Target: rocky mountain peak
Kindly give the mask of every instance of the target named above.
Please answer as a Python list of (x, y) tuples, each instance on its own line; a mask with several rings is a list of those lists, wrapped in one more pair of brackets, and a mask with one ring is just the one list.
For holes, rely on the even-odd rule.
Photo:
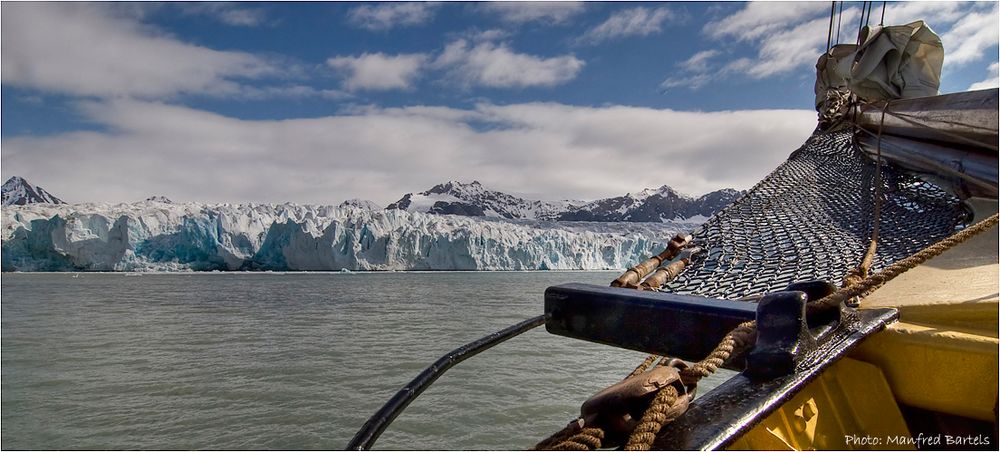
[(6, 206), (11, 205), (22, 205), (36, 203), (65, 204), (65, 202), (44, 190), (42, 187), (33, 185), (24, 178), (17, 176), (13, 176), (6, 181), (2, 187), (2, 204)]

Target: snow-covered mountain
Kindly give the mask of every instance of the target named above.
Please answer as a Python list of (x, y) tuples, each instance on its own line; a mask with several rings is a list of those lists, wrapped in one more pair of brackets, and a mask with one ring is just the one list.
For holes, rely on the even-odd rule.
[(348, 207), (358, 208), (368, 210), (380, 210), (383, 208), (372, 201), (369, 200), (353, 198), (354, 199), (349, 199), (341, 203), (339, 206), (343, 208)]
[(459, 217), (406, 212), (400, 209), (374, 210), (352, 206), (337, 207), (288, 204), (220, 204), (139, 202), (130, 204), (82, 204), (70, 205), (34, 204), (2, 208), (2, 267), (4, 271), (56, 271), (233, 270), (516, 270), (547, 269), (622, 269), (661, 250), (676, 232), (696, 228), (694, 223), (586, 223)]
[(423, 213), (494, 217), (513, 219), (533, 219), (557, 221), (640, 222), (657, 222), (688, 219), (703, 220), (733, 201), (742, 193), (732, 189), (719, 190), (696, 198), (679, 194), (666, 185), (656, 189), (649, 189), (636, 193), (584, 203), (567, 201), (555, 202), (528, 200), (485, 188), (477, 181), (467, 184), (451, 181), (420, 193), (409, 193), (386, 208)]
[(680, 194), (665, 184), (657, 189), (646, 189), (637, 193), (594, 201), (571, 209), (559, 215), (557, 220), (564, 221), (654, 222), (677, 220), (690, 220), (703, 221), (735, 200), (742, 192), (731, 189), (718, 190), (696, 198)]
[(45, 191), (42, 187), (33, 185), (23, 178), (17, 176), (13, 176), (6, 181), (0, 189), (2, 192), (2, 206), (19, 205), (38, 203), (65, 204), (65, 202)]
[(450, 214), (466, 216), (481, 216), (514, 219), (526, 219), (555, 220), (560, 213), (569, 207), (568, 203), (556, 203), (522, 199), (502, 192), (487, 189), (477, 181), (467, 184), (455, 181), (450, 181), (436, 186), (424, 192), (406, 194), (398, 201), (389, 205), (385, 209), (397, 209), (415, 212), (437, 214)]

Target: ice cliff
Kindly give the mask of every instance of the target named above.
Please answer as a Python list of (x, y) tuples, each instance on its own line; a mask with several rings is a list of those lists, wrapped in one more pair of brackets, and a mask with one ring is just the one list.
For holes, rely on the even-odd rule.
[(170, 204), (153, 200), (128, 204), (98, 204), (5, 206), (2, 210), (2, 269), (6, 271), (122, 271), (215, 270), (457, 270), (623, 269), (660, 250), (676, 231), (694, 229), (693, 223), (622, 223), (554, 222), (426, 214), (395, 210), (379, 210), (349, 205), (337, 207), (289, 204)]

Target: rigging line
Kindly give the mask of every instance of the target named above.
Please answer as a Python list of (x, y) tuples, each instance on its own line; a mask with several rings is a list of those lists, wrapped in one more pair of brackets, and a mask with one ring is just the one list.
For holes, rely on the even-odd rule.
[(831, 1), (831, 10), (829, 22), (828, 32), (828, 36), (826, 49), (827, 53), (829, 53), (831, 46), (832, 33), (833, 31), (834, 15), (836, 7), (836, 1)]
[(839, 3), (837, 23), (837, 34), (836, 43), (838, 44), (840, 43), (841, 25), (842, 21), (843, 5), (843, 1), (840, 1)]
[(884, 20), (886, 8), (886, 0), (883, 0), (882, 11), (879, 26), (884, 26)]
[(867, 11), (865, 14), (865, 18), (864, 23), (866, 28), (869, 27), (871, 12), (873, 4), (872, 0), (867, 2)]
[(873, 224), (869, 246), (858, 268), (860, 277), (863, 278), (868, 276), (876, 254), (879, 239), (884, 186), (883, 178), (882, 141), (883, 129), (886, 111), (891, 103), (887, 99), (882, 108), (876, 144), (876, 153), (875, 194), (872, 217)]
[(859, 26), (856, 41), (856, 45), (860, 47), (861, 43), (861, 38), (863, 29), (865, 12), (865, 6), (868, 2), (863, 2), (861, 12), (859, 19)]

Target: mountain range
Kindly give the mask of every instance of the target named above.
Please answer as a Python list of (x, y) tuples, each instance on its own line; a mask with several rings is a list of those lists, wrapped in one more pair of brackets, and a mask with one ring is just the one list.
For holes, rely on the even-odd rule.
[(510, 219), (531, 219), (549, 221), (643, 222), (659, 222), (675, 220), (705, 219), (733, 201), (744, 192), (731, 189), (723, 189), (697, 197), (683, 195), (666, 185), (657, 188), (589, 202), (571, 201), (554, 202), (524, 199), (502, 192), (490, 190), (477, 181), (470, 183), (450, 181), (423, 192), (406, 194), (399, 200), (389, 205), (385, 209), (398, 209), (415, 212), (472, 216), (500, 217)]
[[(449, 181), (419, 193), (408, 193), (384, 209), (444, 215), (549, 221), (632, 222), (702, 221), (735, 200), (743, 192), (732, 189), (722, 189), (697, 197), (683, 195), (666, 185), (620, 196), (590, 201), (543, 201), (526, 199), (484, 187), (480, 182), (463, 183), (458, 181)], [(22, 205), (36, 203), (65, 204), (60, 199), (20, 177), (14, 175), (3, 186), (3, 205)], [(379, 210), (380, 206), (368, 200), (350, 199), (340, 206)], [(145, 200), (170, 203), (166, 197), (155, 196)]]

